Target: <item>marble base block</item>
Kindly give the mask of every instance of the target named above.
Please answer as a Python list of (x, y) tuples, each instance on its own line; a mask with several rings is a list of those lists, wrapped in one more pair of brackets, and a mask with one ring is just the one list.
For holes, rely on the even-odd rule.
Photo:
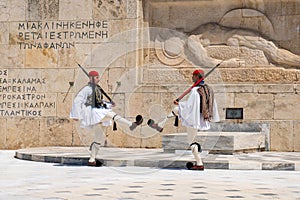
[[(265, 150), (266, 147), (265, 142), (265, 137), (264, 133), (258, 132), (198, 132), (195, 140), (201, 145), (202, 150), (209, 151), (209, 153), (223, 153), (228, 154), (236, 152), (240, 152), (257, 151)], [(177, 150), (189, 150), (189, 145), (187, 142), (187, 133), (175, 133), (173, 134), (168, 134), (163, 136), (162, 141), (162, 145), (165, 153), (173, 153)]]

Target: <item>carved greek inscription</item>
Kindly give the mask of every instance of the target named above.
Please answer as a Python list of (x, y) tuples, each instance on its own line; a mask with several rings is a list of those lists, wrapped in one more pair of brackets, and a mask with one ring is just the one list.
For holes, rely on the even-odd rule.
[(108, 39), (109, 35), (109, 24), (107, 20), (100, 21), (96, 21), (88, 20), (86, 21), (62, 21), (40, 22), (42, 21), (34, 22), (19, 22), (17, 26), (18, 33), (17, 37), (19, 41), (18, 40), (18, 44), (20, 49), (49, 49), (70, 48), (75, 47), (76, 42), (100, 42), (103, 40)]
[(38, 91), (42, 85), (46, 84), (46, 80), (42, 78), (38, 78), (34, 77), (30, 78), (20, 78), (18, 77), (10, 78), (8, 69), (0, 69), (0, 117), (42, 117), (45, 109), (55, 111), (56, 107), (56, 102), (50, 98), (48, 98), (47, 94)]

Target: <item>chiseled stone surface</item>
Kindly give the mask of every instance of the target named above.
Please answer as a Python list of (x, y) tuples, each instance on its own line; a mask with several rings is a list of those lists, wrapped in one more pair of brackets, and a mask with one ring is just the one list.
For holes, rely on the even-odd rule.
[(241, 60), (245, 60), (244, 66), (246, 66), (250, 68), (254, 66), (256, 67), (269, 65), (268, 64), (268, 62), (263, 52), (259, 50), (253, 50), (243, 47), (239, 47), (233, 46), (235, 47), (221, 46), (214, 46), (208, 48), (208, 52), (209, 56), (218, 58), (222, 60), (226, 60), (239, 57)]
[(294, 127), (293, 131), (294, 135), (294, 141), (293, 139), (294, 143), (294, 151), (300, 151), (300, 122), (299, 120), (294, 122)]
[(40, 131), (39, 125), (40, 123), (38, 119), (30, 118), (8, 118), (7, 120), (6, 127), (7, 125), (6, 144), (8, 149), (12, 149), (30, 147), (34, 147), (39, 146), (39, 136), (38, 136), (41, 130)]
[(5, 122), (8, 120), (4, 119), (0, 119), (0, 128), (1, 132), (0, 137), (0, 146), (3, 148), (7, 148), (6, 145), (7, 145), (6, 140), (7, 131), (6, 127), (7, 123)]
[(254, 92), (261, 93), (271, 93), (275, 94), (279, 93), (294, 93), (294, 84), (262, 84), (258, 85), (252, 85), (254, 88)]
[(65, 20), (82, 19), (92, 19), (93, 17), (93, 10), (94, 6), (93, 1), (86, 0), (78, 1), (66, 0), (64, 1), (59, 1), (58, 13), (61, 20)]
[(26, 56), (25, 54), (26, 59), (25, 64), (26, 68), (56, 68), (58, 60), (57, 59), (58, 53), (56, 50), (48, 49), (46, 50), (34, 50), (26, 51)]
[(71, 119), (64, 119), (48, 118), (47, 120), (43, 121), (40, 122), (40, 129), (42, 130), (39, 135), (38, 139), (40, 147), (46, 144), (48, 145), (46, 146), (52, 146), (56, 145), (61, 146), (67, 145), (65, 146), (71, 146), (72, 144), (72, 134), (69, 130), (73, 129), (72, 128), (72, 124), (70, 123)]
[(286, 120), (290, 119), (291, 120), (296, 119), (300, 119), (300, 112), (294, 112), (295, 110), (299, 110), (300, 108), (299, 101), (300, 103), (300, 94), (277, 94), (276, 96), (275, 94), (275, 99), (274, 101), (276, 109), (274, 111), (274, 119), (279, 120), (286, 119)]
[(18, 49), (18, 47), (14, 45), (2, 44), (0, 50), (2, 56), (1, 57), (1, 58), (3, 62), (2, 67), (5, 68), (12, 68), (15, 66), (23, 66), (25, 61), (24, 60), (25, 52), (22, 51)]
[(250, 69), (246, 68), (234, 69), (235, 68), (229, 69), (220, 69), (221, 72), (221, 76), (224, 82), (229, 83), (259, 83), (263, 84), (267, 83), (286, 84), (296, 83), (300, 81), (297, 77), (297, 71), (293, 70), (288, 70), (280, 68), (268, 67), (266, 68), (256, 68)]
[(289, 120), (288, 121), (280, 120), (276, 120), (278, 121), (271, 122), (270, 125), (270, 141), (271, 151), (293, 151), (294, 149), (294, 140), (295, 138), (293, 128), (293, 121)]
[(29, 0), (27, 6), (26, 4), (26, 8), (29, 10), (33, 10), (30, 12), (26, 12), (26, 19), (30, 20), (31, 21), (38, 21), (43, 19), (52, 20), (58, 19), (59, 15), (59, 9), (58, 4), (59, 6), (59, 0), (44, 0), (40, 2), (41, 1), (33, 0)]
[(246, 119), (259, 120), (264, 119), (264, 120), (268, 119), (272, 119), (274, 114), (273, 115), (274, 110), (273, 99), (274, 98), (272, 94), (265, 94), (245, 93), (238, 93), (240, 94), (236, 94), (235, 101), (235, 106), (239, 108), (239, 107), (244, 108), (244, 118)]
[(0, 37), (1, 35), (0, 39), (0, 43), (1, 45), (6, 44), (8, 44), (9, 40), (9, 33), (8, 35), (9, 31), (9, 24), (7, 23), (0, 23), (0, 27), (2, 31), (1, 30)]

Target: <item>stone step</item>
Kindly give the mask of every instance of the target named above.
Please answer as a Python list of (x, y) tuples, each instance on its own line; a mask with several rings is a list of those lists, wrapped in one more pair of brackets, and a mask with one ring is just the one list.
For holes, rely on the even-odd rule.
[[(214, 153), (231, 154), (237, 152), (245, 152), (262, 151), (266, 149), (266, 137), (264, 133), (260, 132), (221, 132), (217, 131), (209, 132), (198, 132), (195, 140), (201, 145), (202, 150), (207, 151), (210, 153)], [(187, 142), (187, 133), (175, 133), (173, 134), (169, 134), (163, 135), (162, 140), (162, 146), (165, 153), (174, 153), (178, 150), (189, 150), (189, 145)]]

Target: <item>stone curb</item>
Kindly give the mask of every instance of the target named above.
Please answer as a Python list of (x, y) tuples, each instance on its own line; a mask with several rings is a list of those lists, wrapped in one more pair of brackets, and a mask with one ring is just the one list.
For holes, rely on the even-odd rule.
[[(132, 151), (132, 149), (112, 148), (103, 148), (102, 149), (115, 151), (108, 153), (112, 155), (106, 155), (100, 159), (104, 161), (104, 166), (111, 167), (124, 167), (129, 166), (158, 168), (181, 169), (186, 169), (186, 163), (192, 160), (185, 155), (173, 156), (176, 154), (168, 154), (153, 150), (154, 149), (143, 149), (145, 155), (149, 150), (148, 156), (141, 156), (141, 151), (136, 153), (136, 159), (133, 154), (130, 158), (123, 158), (113, 154), (122, 151), (126, 154), (126, 151)], [(277, 160), (260, 161), (241, 159), (226, 159), (226, 155), (214, 155), (217, 159), (213, 160), (208, 158), (203, 158), (205, 169), (249, 170), (275, 170), (296, 171), (300, 171), (300, 161), (293, 162), (286, 160), (279, 161)], [(89, 156), (88, 152), (84, 154), (79, 152), (72, 152), (72, 148), (56, 147), (51, 148), (60, 148), (59, 152), (52, 151), (50, 146), (47, 148), (20, 149), (15, 152), (15, 158), (23, 160), (52, 163), (56, 163), (62, 165), (77, 165), (86, 166), (88, 162)]]

